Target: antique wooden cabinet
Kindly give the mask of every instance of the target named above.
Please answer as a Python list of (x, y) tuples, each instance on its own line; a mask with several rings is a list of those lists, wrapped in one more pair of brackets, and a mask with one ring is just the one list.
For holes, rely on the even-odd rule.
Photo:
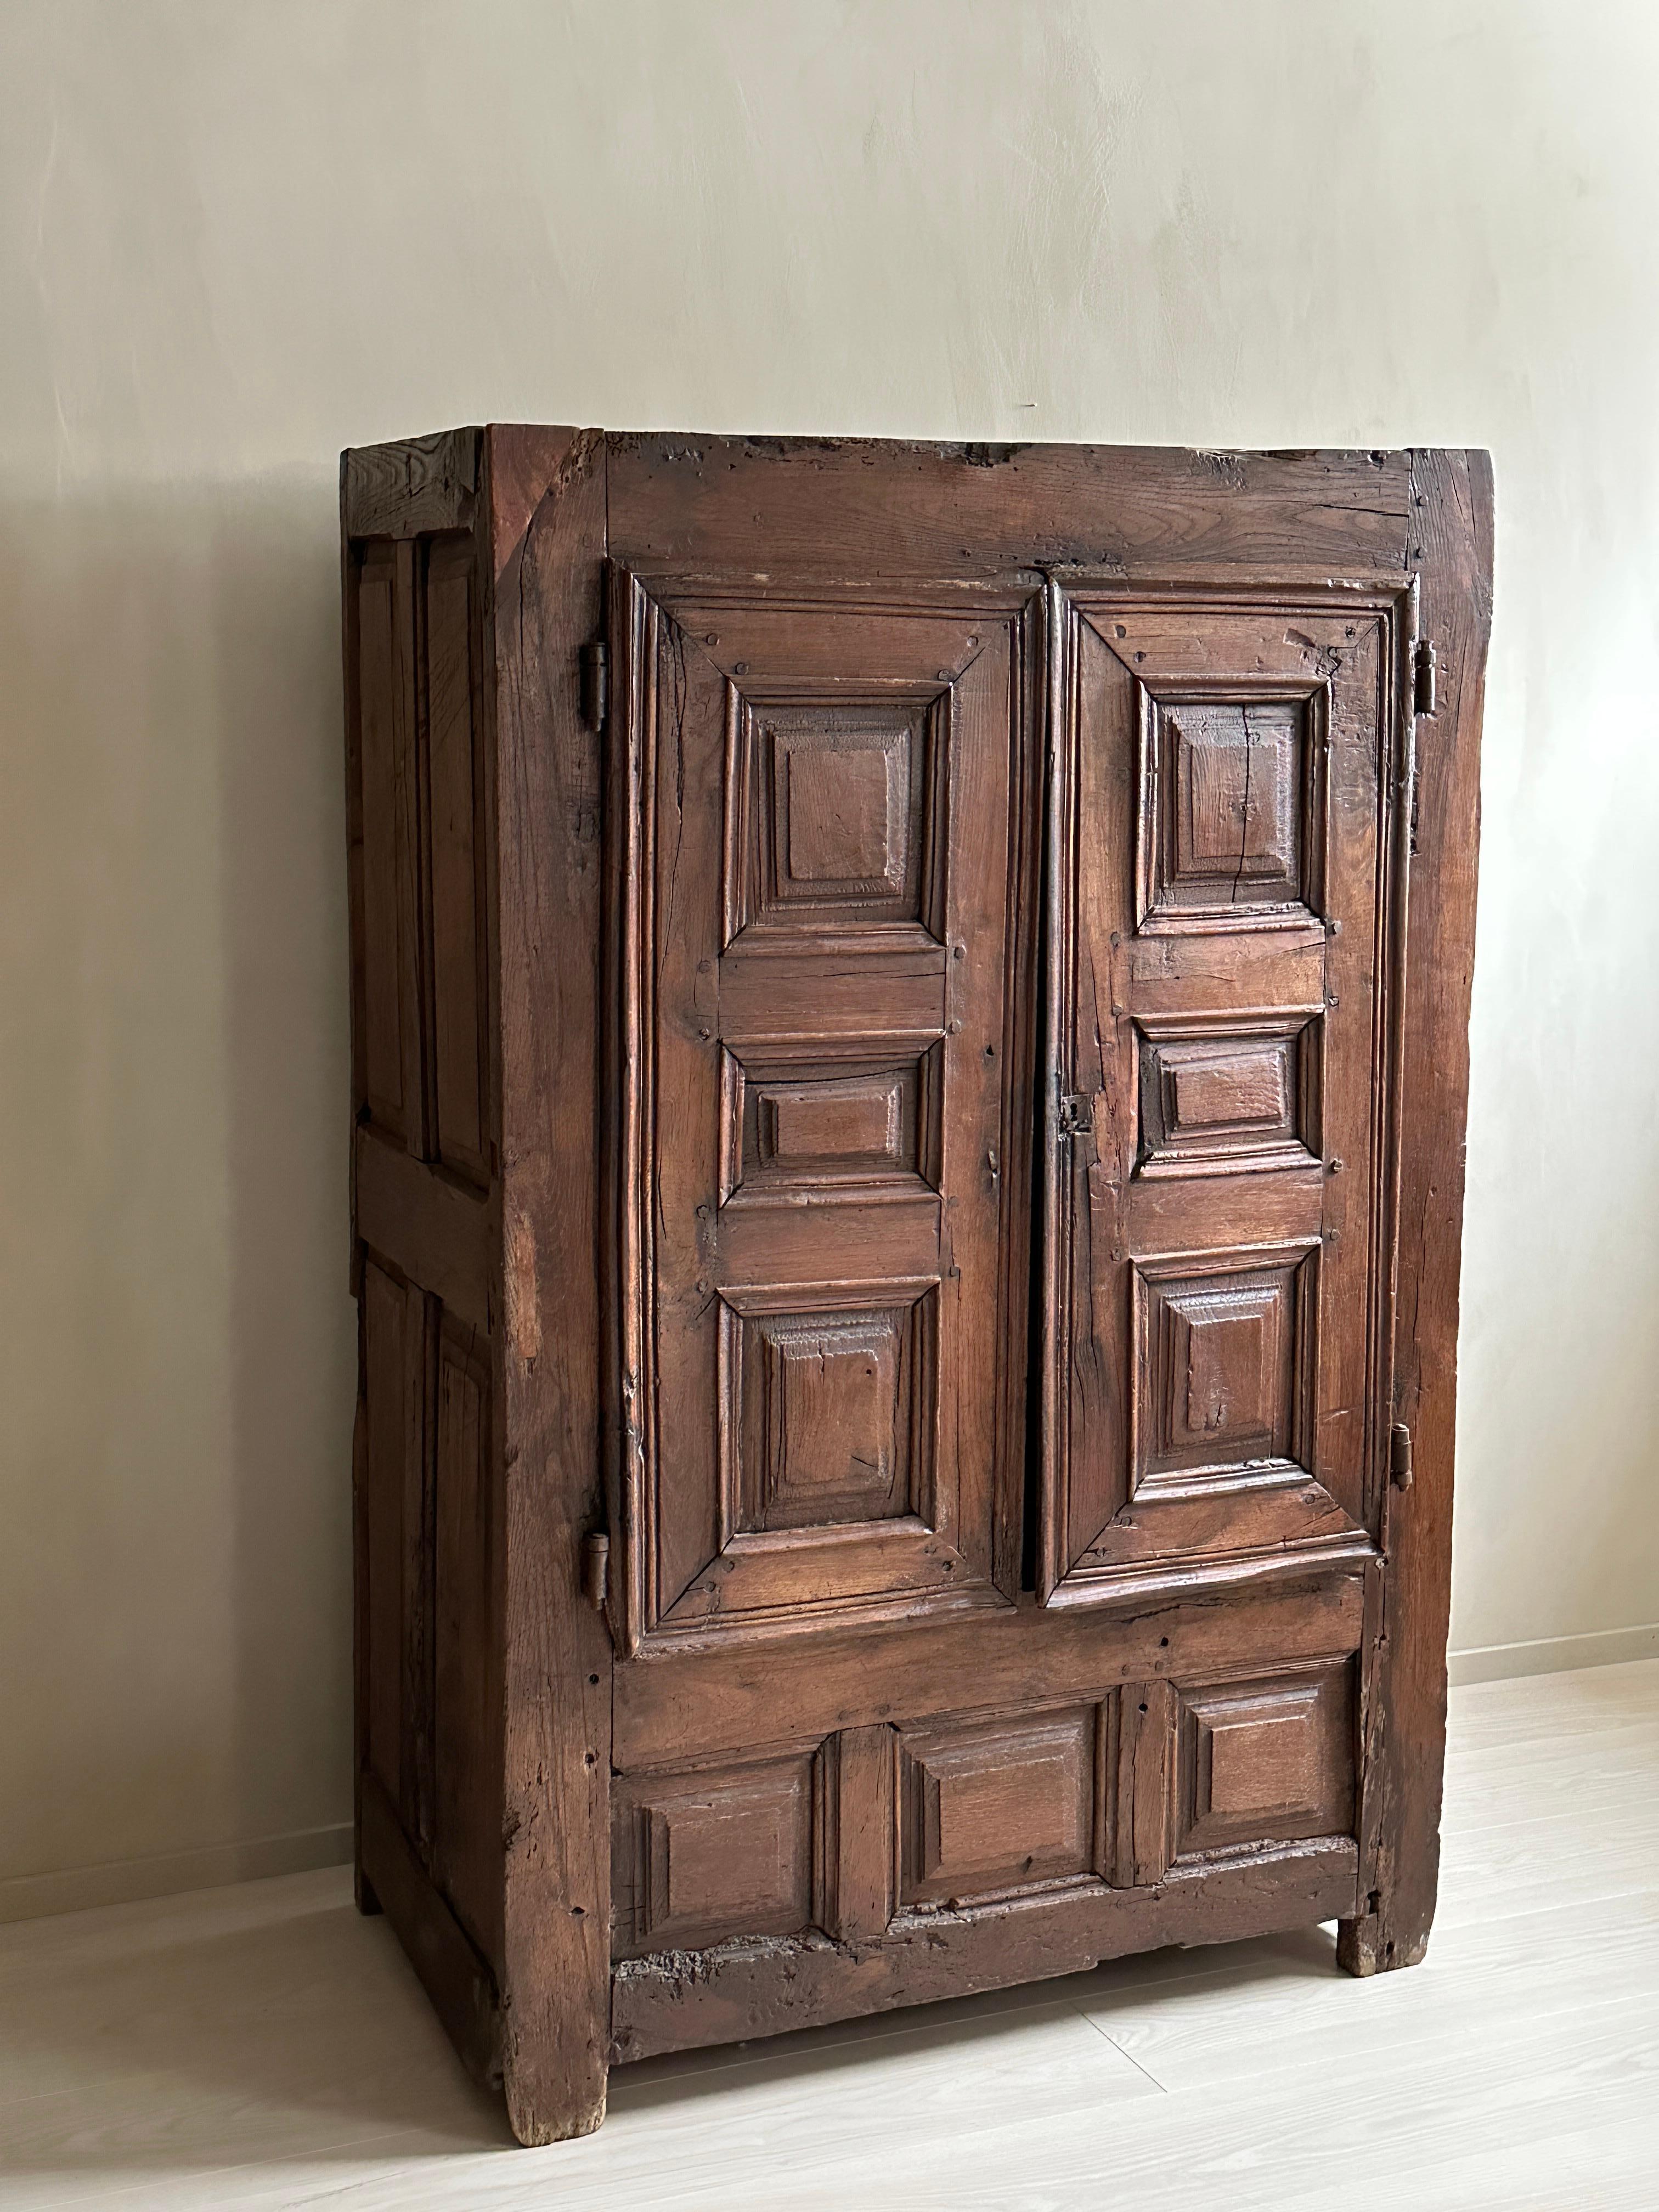
[(347, 453), (342, 468), (354, 1048), (353, 1267), (362, 1326), (356, 1472), (359, 1899), (389, 1913), (468, 2063), (504, 2088), (524, 2141), (579, 2134), (601, 2119), (609, 2065), (1076, 1968), (1121, 1952), (1339, 1919), (1340, 1961), (1362, 1974), (1422, 1956), (1436, 1894), (1480, 699), (1492, 572), (1489, 465), (1464, 452), (1258, 454), (715, 439), (494, 426)]

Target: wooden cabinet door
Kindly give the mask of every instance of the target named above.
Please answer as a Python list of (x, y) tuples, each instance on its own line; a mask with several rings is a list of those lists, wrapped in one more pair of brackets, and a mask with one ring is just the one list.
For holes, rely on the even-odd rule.
[(1055, 651), (1049, 888), (1049, 1074), (1041, 1590), (1050, 1604), (1095, 1600), (1176, 1580), (1235, 1582), (1374, 1557), (1389, 1437), (1395, 1145), (1414, 603), (1409, 592), (1284, 586), (1268, 578), (1214, 588), (1072, 585), (1050, 593)]
[(615, 1521), (623, 1540), (613, 1605), (625, 1650), (1012, 1603), (1018, 1587), (1023, 1489), (1036, 750), (1032, 743), (1041, 599), (1030, 583), (842, 586), (832, 580), (689, 582), (614, 568), (610, 580), (617, 944), (616, 1090)]

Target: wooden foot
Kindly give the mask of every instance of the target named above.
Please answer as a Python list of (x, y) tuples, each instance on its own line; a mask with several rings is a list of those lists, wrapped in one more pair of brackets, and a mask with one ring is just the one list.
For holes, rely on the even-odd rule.
[(1427, 1951), (1428, 1932), (1403, 1942), (1391, 1930), (1380, 1907), (1364, 1916), (1338, 1922), (1337, 1960), (1340, 1966), (1355, 1977), (1361, 1978), (1420, 1964)]
[(592, 2079), (557, 2086), (550, 2097), (545, 2095), (545, 2084), (536, 2085), (542, 2094), (527, 2101), (523, 2093), (524, 2085), (509, 2072), (507, 2083), (508, 2118), (514, 2136), (524, 2147), (542, 2147), (588, 2135), (597, 2130), (605, 2118), (607, 2073), (600, 2069), (596, 2089)]

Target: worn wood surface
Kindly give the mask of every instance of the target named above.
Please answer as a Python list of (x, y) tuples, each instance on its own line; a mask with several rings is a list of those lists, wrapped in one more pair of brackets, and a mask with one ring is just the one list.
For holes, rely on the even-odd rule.
[(481, 437), (477, 429), (465, 428), (349, 451), (342, 457), (343, 522), (348, 538), (411, 539), (432, 532), (471, 529), (475, 520)]
[(370, 1127), (358, 1131), (354, 1149), (357, 1235), (364, 1244), (397, 1264), (409, 1278), (432, 1291), (451, 1309), (487, 1334), (491, 1326), (497, 1281), (492, 1257), (499, 1242), (499, 1209), (493, 1200), (441, 1176)]
[(1232, 1941), (1329, 1918), (1347, 1910), (1355, 1893), (1356, 1855), (1351, 1841), (1288, 1849), (1249, 1864), (1175, 1876), (1156, 1889), (1114, 1889), (1099, 1883), (959, 1913), (939, 1912), (901, 1922), (879, 1942), (835, 1944), (822, 1937), (662, 1955), (619, 1966), (613, 2006), (613, 2057), (618, 2063), (707, 2044), (738, 2041), (873, 2012), (1079, 1972), (1105, 1959), (1169, 1944)]
[(1245, 1596), (1223, 1589), (1176, 1590), (1122, 1615), (1082, 1608), (1042, 1608), (1028, 1595), (1018, 1608), (930, 1623), (924, 1635), (908, 1626), (648, 1656), (617, 1672), (614, 1736), (617, 1762), (624, 1771), (714, 1754), (722, 1745), (774, 1742), (793, 1728), (818, 1737), (902, 1717), (921, 1722), (969, 1707), (1016, 1710), (1180, 1671), (1194, 1678), (1224, 1670), (1242, 1646), (1299, 1658), (1355, 1650), (1360, 1639), (1361, 1584), (1352, 1577), (1320, 1577), (1304, 1588)]
[(1341, 1930), (1342, 1962), (1358, 1974), (1420, 1961), (1427, 1945), (1437, 1893), (1447, 1687), (1458, 1323), (1468, 1084), (1468, 1043), (1480, 834), (1480, 749), (1492, 583), (1492, 477), (1486, 453), (1423, 451), (1412, 455), (1412, 524), (1407, 557), (1419, 582), (1421, 629), (1437, 648), (1437, 714), (1418, 724), (1404, 1034), (1399, 1262), (1395, 1304), (1394, 1416), (1412, 1431), (1414, 1474), (1411, 1489), (1388, 1493), (1388, 1569), (1365, 1749), (1364, 1881), (1371, 1908)]
[(1285, 563), (1335, 575), (1405, 568), (1411, 465), (1406, 453), (1249, 453), (1109, 447), (948, 445), (838, 439), (724, 439), (688, 434), (610, 434), (611, 554), (630, 566), (933, 578), (987, 570), (1042, 569), (1073, 563), (1158, 571), (1206, 563)]
[[(453, 1929), (462, 1951), (483, 1958), (493, 1990), (502, 1955), (502, 1657), (497, 1398), (490, 1341), (501, 1307), (491, 972), (492, 829), (486, 804), (483, 569), (474, 531), (477, 433), (343, 457), (342, 503), (353, 1036), (353, 1282), (361, 1300), (359, 1407), (354, 1443), (358, 1779), (360, 1904), (374, 1910), (386, 1881), (421, 1900), (415, 1936), (430, 1948), (430, 1923)], [(456, 2033), (478, 2039), (465, 2005)]]
[(1007, 1602), (1018, 1590), (1022, 1504), (1036, 768), (1037, 597), (1029, 590), (956, 591), (942, 606), (821, 584), (696, 592), (612, 571), (613, 738), (622, 935), (619, 1188), (623, 1421), (627, 1437), (619, 1595), (627, 1648), (650, 1636), (726, 1637), (746, 1626), (833, 1626), (850, 1617)]
[(583, 1540), (604, 1517), (599, 1460), (598, 1078), (600, 851), (599, 749), (578, 714), (578, 648), (598, 632), (605, 520), (604, 444), (586, 433), (499, 433), (487, 441), (486, 477), (501, 465), (515, 483), (537, 472), (544, 487), (519, 544), (492, 546), (495, 803), (499, 858), (500, 1018), (505, 1314), (501, 1341), (505, 1594), (505, 2069), (509, 2112), (522, 2141), (580, 2135), (603, 2118), (608, 2011), (611, 1644), (601, 1617), (582, 1597)]
[[(496, 428), (347, 455), (343, 471), (354, 1027), (355, 1279), (365, 1314), (356, 1470), (361, 1785), (501, 1989), (502, 2071), (514, 2130), (542, 2142), (599, 2124), (609, 2060), (986, 1987), (1145, 1945), (1344, 1917), (1343, 1961), (1360, 1972), (1420, 1956), (1434, 1901), (1480, 674), (1490, 584), (1490, 472), (1478, 454), (1261, 454), (739, 440)], [(1419, 724), (1413, 838), (1413, 651), (1419, 629), (1439, 651), (1438, 714)], [(1389, 1486), (1394, 1424), (1413, 1431), (1416, 1487)], [(1044, 743), (1051, 752), (1047, 880), (1037, 871)], [(1037, 946), (1047, 938), (1048, 1014), (1037, 1059)], [(1027, 1381), (1041, 1374), (1044, 1418), (1027, 1439)]]

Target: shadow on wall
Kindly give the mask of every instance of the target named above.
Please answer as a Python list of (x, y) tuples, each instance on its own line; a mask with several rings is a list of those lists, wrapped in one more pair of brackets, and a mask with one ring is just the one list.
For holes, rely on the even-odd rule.
[(0, 1371), (8, 1446), (0, 1466), (0, 1677), (15, 1687), (0, 1744), (0, 1877), (289, 1833), (349, 1819), (349, 1446), (355, 1338), (347, 1287), (347, 988), (336, 495), (331, 472), (301, 479), (0, 501), (0, 712), (8, 797), (0, 818)]

